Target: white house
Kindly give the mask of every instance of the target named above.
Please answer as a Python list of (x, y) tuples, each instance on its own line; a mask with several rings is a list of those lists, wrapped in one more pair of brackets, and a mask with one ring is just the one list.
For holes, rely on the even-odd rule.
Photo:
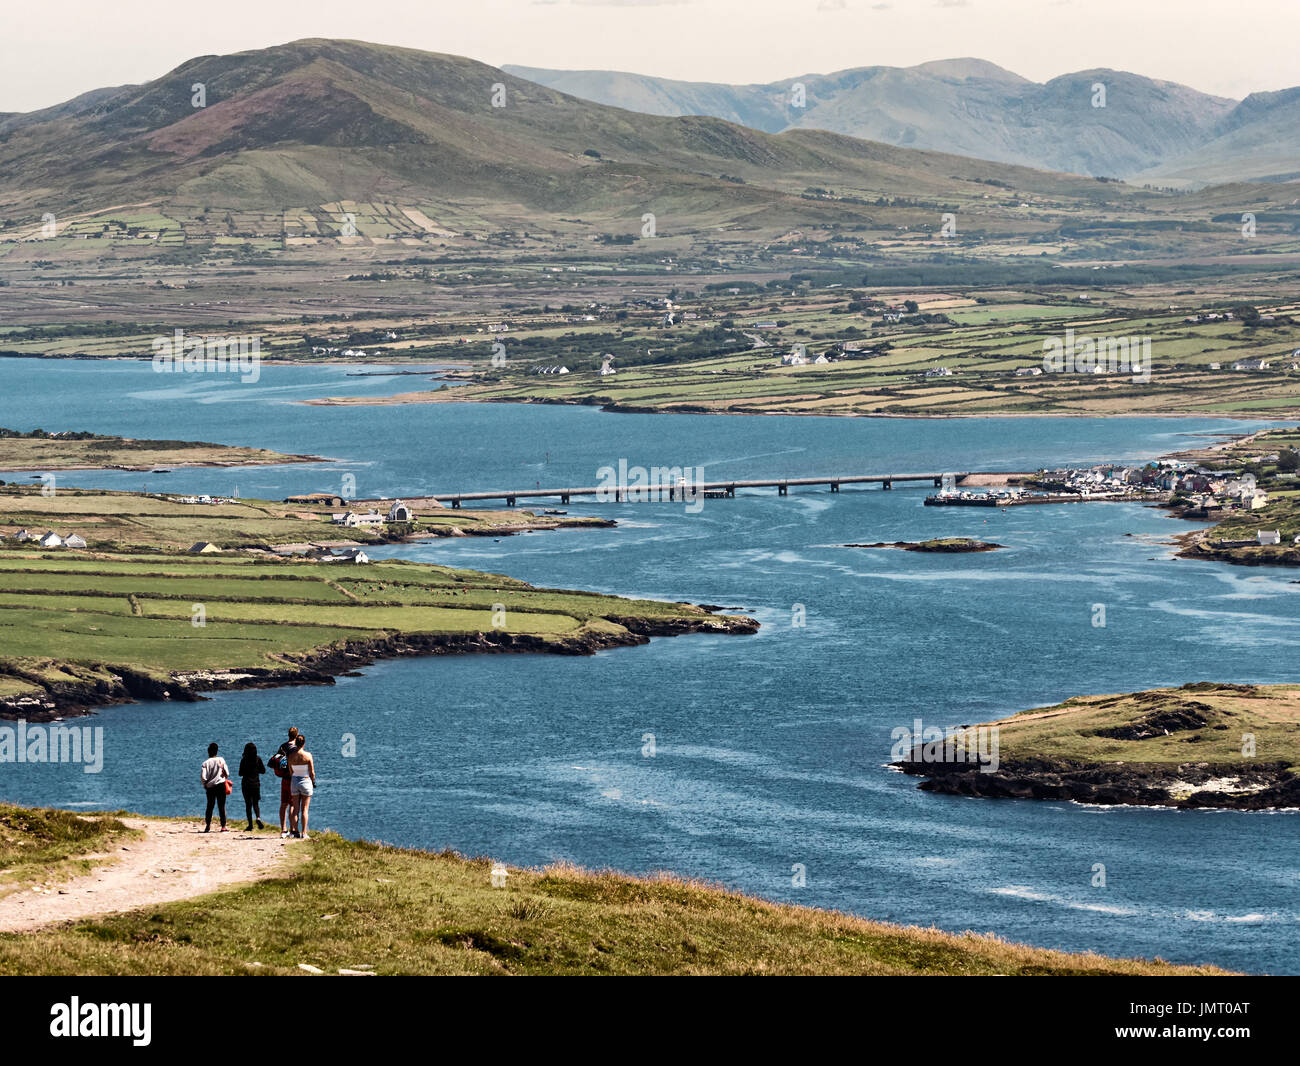
[(414, 521), (415, 517), (412, 509), (401, 500), (395, 500), (388, 512), (387, 521), (392, 522), (404, 522), (408, 523)]
[(1259, 530), (1257, 536), (1259, 546), (1280, 545), (1280, 531), (1276, 530), (1269, 531), (1265, 530)]
[(73, 534), (65, 538), (64, 545), (70, 548), (87, 548), (87, 542), (79, 535)]
[(1265, 370), (1269, 368), (1270, 364), (1268, 360), (1257, 358), (1251, 358), (1237, 361), (1232, 364), (1233, 371), (1244, 371)]
[(37, 535), (24, 528), (18, 531), (14, 536), (15, 542), (24, 542), (33, 541), (38, 539)]
[(340, 515), (331, 516), (333, 524), (352, 528), (384, 525), (385, 517), (377, 511), (358, 514), (350, 511)]
[(952, 376), (953, 372), (949, 367), (938, 367), (936, 368), (925, 370), (924, 376), (928, 378), (931, 377), (941, 377)]
[(1039, 367), (1020, 367), (1015, 372), (1015, 376), (1038, 376), (1042, 374), (1042, 369)]
[(39, 542), (40, 546), (48, 548), (62, 546), (64, 542), (62, 537), (52, 531), (48, 531), (45, 535), (39, 538)]

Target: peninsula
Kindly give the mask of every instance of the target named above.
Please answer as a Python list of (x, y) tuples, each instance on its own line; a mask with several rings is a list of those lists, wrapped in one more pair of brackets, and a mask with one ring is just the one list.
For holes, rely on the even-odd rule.
[[(923, 790), (980, 797), (1069, 800), (1086, 803), (1250, 810), (1300, 807), (1300, 685), (1267, 686), (1204, 682), (1121, 695), (1083, 696), (995, 721), (953, 729), (941, 740), (914, 740), (907, 756), (895, 764), (903, 772), (925, 777)], [(993, 761), (970, 758), (975, 751), (996, 756)]]
[(21, 432), (0, 427), (0, 471), (45, 471), (107, 469), (150, 471), (190, 466), (211, 467), (234, 467), (329, 461), (318, 456), (284, 454), (264, 449), (188, 441), (136, 439), (77, 431), (48, 433), (43, 430)]

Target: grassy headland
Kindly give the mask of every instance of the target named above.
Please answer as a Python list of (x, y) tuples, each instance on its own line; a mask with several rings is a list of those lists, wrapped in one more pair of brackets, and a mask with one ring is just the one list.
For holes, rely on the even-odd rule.
[(0, 973), (8, 975), (302, 975), (306, 972), (442, 975), (723, 974), (1006, 975), (1217, 975), (1222, 970), (1054, 951), (1008, 943), (994, 936), (889, 925), (832, 912), (774, 903), (671, 876), (644, 878), (560, 866), (537, 870), (509, 869), (502, 887), (492, 887), (492, 861), (350, 841), (328, 833), (296, 846), (308, 854), (285, 875), (193, 899), (21, 934), (0, 934)]
[(322, 461), (320, 457), (283, 454), (268, 450), (198, 442), (138, 439), (84, 434), (65, 435), (14, 431), (0, 428), (0, 471), (48, 471), (94, 469), (150, 470), (186, 466), (236, 467)]
[(331, 683), (332, 677), (382, 657), (463, 652), (535, 651), (575, 655), (645, 642), (652, 636), (694, 632), (753, 633), (758, 624), (742, 617), (715, 615), (697, 606), (540, 588), (504, 576), (398, 561), (363, 565), (204, 556), (37, 554), (9, 552), (0, 557), (0, 630), (5, 636), (0, 662), (0, 714), (37, 719), (132, 697), (192, 699), (205, 690), (296, 683)]
[[(947, 743), (928, 750), (919, 745), (899, 766), (907, 772), (927, 777), (922, 789), (999, 798), (1069, 799), (1092, 803), (1259, 809), (1300, 806), (1300, 687), (1201, 683), (1129, 694), (1078, 697), (1052, 707), (1023, 712), (995, 722), (963, 727)], [(968, 756), (988, 748), (991, 729), (998, 738), (998, 766), (985, 768)], [(979, 730), (984, 732), (983, 748), (978, 745)]]

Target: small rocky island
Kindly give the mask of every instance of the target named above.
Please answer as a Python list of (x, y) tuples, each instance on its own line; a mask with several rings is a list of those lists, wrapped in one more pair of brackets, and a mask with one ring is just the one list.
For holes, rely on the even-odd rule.
[(940, 538), (917, 542), (902, 541), (869, 543), (850, 543), (842, 546), (852, 548), (897, 549), (914, 552), (941, 553), (973, 553), (994, 551), (1004, 548), (1001, 544), (980, 541), (972, 538), (958, 537), (960, 538)]
[(1263, 686), (1201, 682), (1174, 689), (1158, 689), (1123, 695), (1077, 697), (1052, 707), (1024, 712), (990, 723), (961, 726), (907, 739), (896, 767), (906, 773), (925, 777), (921, 790), (971, 796), (1075, 801), (1084, 803), (1257, 810), (1300, 807), (1300, 686)]

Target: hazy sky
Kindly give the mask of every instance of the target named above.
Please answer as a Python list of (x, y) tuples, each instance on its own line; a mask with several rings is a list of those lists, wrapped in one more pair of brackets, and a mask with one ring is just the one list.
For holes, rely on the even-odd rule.
[(756, 82), (872, 64), (908, 65), (940, 58), (979, 56), (1039, 81), (1067, 72), (1098, 67), (1128, 70), (1232, 97), (1300, 84), (1300, 0), (218, 0), (5, 0), (5, 26), (0, 38), (0, 111), (25, 111), (53, 104), (90, 89), (153, 79), (194, 55), (240, 51), (307, 37), (348, 37), (470, 56), (487, 62), (584, 69), (616, 69), (700, 81)]

